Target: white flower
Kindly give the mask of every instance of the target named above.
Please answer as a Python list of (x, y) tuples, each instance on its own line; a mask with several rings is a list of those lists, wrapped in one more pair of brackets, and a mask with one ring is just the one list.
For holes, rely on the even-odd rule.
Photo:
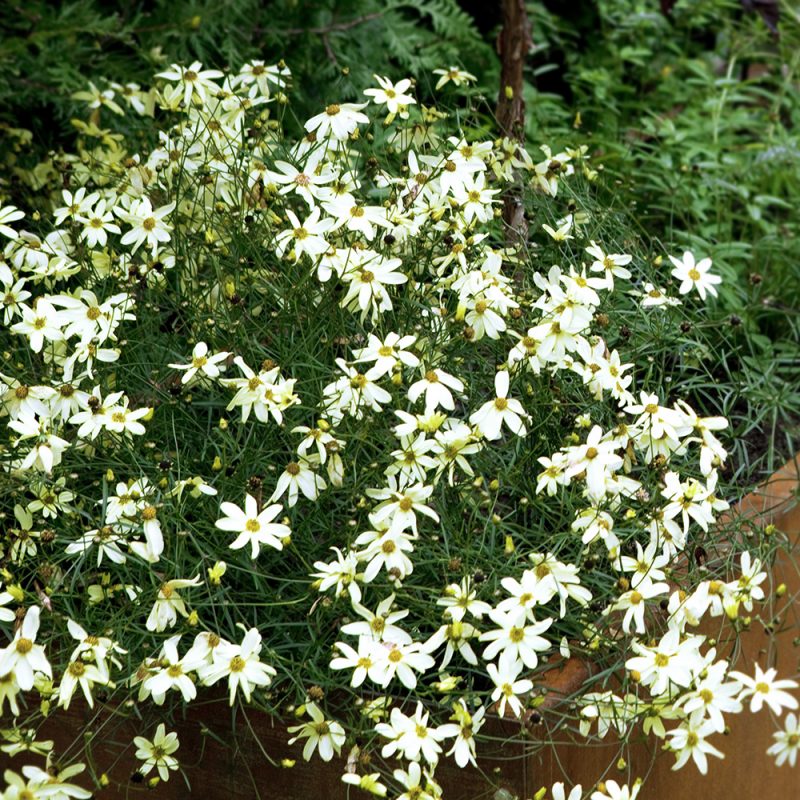
[(183, 67), (177, 64), (172, 64), (169, 69), (156, 74), (156, 77), (160, 77), (170, 81), (182, 83), (183, 101), (184, 105), (188, 107), (194, 94), (204, 104), (208, 93), (216, 93), (220, 87), (213, 80), (225, 77), (224, 73), (218, 70), (202, 70), (202, 62), (194, 61), (187, 67)]
[(344, 729), (338, 722), (326, 720), (324, 715), (315, 703), (311, 702), (305, 705), (305, 710), (313, 721), (300, 725), (287, 728), (288, 733), (296, 733), (298, 734), (287, 741), (290, 746), (300, 739), (307, 739), (303, 751), (303, 759), (309, 762), (316, 748), (323, 761), (329, 761), (333, 758), (334, 754), (339, 755), (346, 736)]
[(160, 243), (168, 242), (171, 238), (170, 233), (173, 227), (164, 220), (176, 207), (175, 201), (154, 210), (148, 198), (142, 197), (132, 202), (128, 210), (116, 209), (116, 214), (131, 226), (131, 230), (124, 234), (120, 241), (122, 245), (133, 245), (131, 252), (135, 253), (142, 244), (146, 243), (154, 255)]
[(388, 791), (386, 786), (380, 782), (380, 774), (376, 772), (361, 776), (355, 773), (347, 772), (341, 776), (342, 782), (354, 786), (368, 793), (381, 797), (386, 797)]
[(17, 238), (18, 234), (14, 228), (10, 227), (9, 223), (17, 221), (24, 218), (25, 213), (13, 206), (0, 207), (0, 234), (12, 240)]
[(167, 691), (174, 689), (180, 692), (185, 703), (189, 702), (196, 697), (197, 691), (194, 683), (187, 674), (200, 666), (203, 662), (198, 658), (186, 656), (182, 659), (178, 655), (177, 645), (181, 637), (177, 635), (167, 639), (162, 646), (162, 652), (159, 661), (159, 669), (149, 675), (143, 682), (143, 690), (152, 694), (154, 702), (158, 705), (163, 704)]
[(630, 279), (632, 276), (631, 272), (624, 267), (632, 261), (632, 256), (625, 254), (611, 254), (607, 255), (593, 240), (589, 247), (585, 248), (586, 252), (595, 259), (590, 266), (591, 272), (599, 272), (604, 274), (609, 290), (613, 290), (615, 277), (626, 279)]
[(396, 676), (407, 689), (414, 689), (417, 685), (417, 672), (423, 674), (435, 665), (434, 659), (424, 652), (422, 647), (419, 643), (413, 642), (408, 644), (384, 641), (375, 648), (376, 664), (370, 675), (370, 679), (375, 681), (379, 686), (386, 687)]
[(464, 699), (460, 699), (453, 707), (453, 715), (451, 719), (455, 721), (458, 727), (458, 732), (452, 747), (446, 755), (452, 755), (459, 767), (464, 768), (470, 763), (476, 767), (476, 747), (475, 736), (484, 724), (485, 706), (480, 706), (474, 713), (470, 714)]
[(85, 226), (80, 235), (90, 248), (105, 247), (108, 239), (108, 233), (121, 234), (120, 228), (113, 221), (114, 217), (111, 210), (106, 210), (107, 201), (100, 199), (93, 209), (88, 210), (85, 216), (80, 214), (76, 215), (76, 220)]
[(483, 652), (483, 659), (492, 661), (499, 653), (519, 660), (528, 667), (532, 669), (538, 665), (538, 653), (550, 649), (550, 641), (539, 635), (549, 629), (553, 622), (552, 617), (526, 626), (526, 612), (522, 609), (506, 613), (497, 610), (490, 612), (489, 616), (499, 628), (482, 633), (479, 640), (492, 642)]
[(500, 657), (498, 664), (491, 663), (487, 665), (487, 672), (495, 687), (491, 697), (492, 701), (498, 704), (498, 713), (502, 718), (505, 714), (507, 704), (515, 717), (520, 717), (523, 707), (520, 697), (533, 689), (533, 682), (528, 679), (518, 679), (524, 665), (510, 653), (504, 652)]
[(237, 533), (237, 538), (228, 546), (232, 549), (241, 549), (249, 543), (251, 547), (251, 557), (254, 559), (258, 557), (261, 545), (266, 545), (280, 551), (283, 547), (283, 540), (291, 534), (290, 528), (284, 524), (272, 522), (282, 510), (282, 506), (277, 503), (268, 506), (259, 512), (256, 498), (248, 494), (245, 500), (245, 509), (243, 510), (233, 503), (223, 502), (219, 508), (225, 516), (214, 523), (219, 529)]
[(184, 617), (188, 616), (184, 602), (177, 590), (199, 585), (201, 579), (197, 576), (192, 579), (174, 579), (163, 583), (159, 589), (156, 600), (146, 623), (147, 630), (154, 631), (162, 631), (169, 627), (174, 626), (177, 621), (178, 614)]
[(668, 256), (674, 267), (671, 274), (681, 282), (679, 289), (680, 294), (687, 294), (694, 287), (704, 301), (707, 292), (716, 297), (717, 293), (715, 285), (721, 283), (721, 277), (708, 273), (712, 263), (711, 258), (705, 258), (695, 264), (694, 254), (686, 250), (680, 260), (672, 256)]
[(437, 763), (442, 750), (440, 742), (447, 738), (457, 735), (459, 730), (458, 726), (449, 724), (433, 728), (428, 726), (429, 713), (425, 710), (421, 702), (418, 702), (413, 716), (407, 716), (397, 707), (392, 709), (389, 723), (380, 723), (375, 726), (376, 733), (390, 740), (381, 750), (381, 754), (385, 759), (397, 753), (406, 760), (417, 761), (421, 757), (427, 763), (432, 765)]
[(45, 655), (44, 646), (35, 643), (39, 627), (40, 615), (40, 610), (38, 606), (31, 606), (27, 610), (22, 622), (10, 644), (4, 649), (0, 650), (0, 676), (5, 676), (13, 671), (17, 685), (24, 691), (28, 691), (33, 687), (35, 673), (40, 673), (52, 678), (52, 669)]
[(156, 766), (160, 778), (165, 781), (169, 781), (169, 772), (179, 769), (179, 762), (172, 754), (176, 752), (179, 747), (178, 735), (174, 732), (166, 733), (165, 724), (159, 723), (152, 741), (140, 736), (135, 737), (133, 741), (137, 748), (135, 756), (143, 762), (139, 770), (143, 775), (147, 775)]
[(319, 207), (314, 207), (309, 216), (301, 223), (297, 216), (290, 210), (286, 209), (286, 214), (292, 227), (279, 232), (275, 239), (277, 254), (282, 257), (290, 242), (293, 242), (294, 261), (298, 262), (304, 253), (315, 260), (329, 249), (329, 245), (324, 236), (334, 225), (334, 220), (328, 218), (320, 219), (321, 213)]
[(445, 607), (444, 615), (455, 621), (462, 621), (467, 611), (477, 619), (481, 619), (492, 610), (489, 604), (477, 599), (477, 593), (471, 585), (469, 578), (463, 578), (460, 584), (451, 584), (446, 587), (443, 597), (437, 599), (436, 605)]
[(420, 513), (438, 522), (439, 518), (436, 512), (425, 504), (433, 492), (433, 486), (427, 486), (421, 483), (399, 489), (393, 478), (388, 488), (382, 489), (367, 489), (367, 496), (382, 501), (370, 515), (370, 521), (379, 528), (383, 522), (388, 524), (390, 532), (395, 533), (411, 529), (415, 535), (418, 534), (416, 513)]
[(668, 687), (670, 683), (686, 688), (691, 684), (694, 671), (702, 661), (698, 649), (703, 637), (689, 636), (681, 643), (681, 633), (676, 627), (668, 631), (655, 647), (647, 647), (636, 641), (632, 641), (632, 648), (638, 655), (626, 661), (626, 669), (637, 672), (642, 685), (650, 687), (650, 691), (653, 696), (661, 695)]
[(33, 308), (22, 303), (19, 308), (23, 319), (10, 327), (12, 331), (28, 337), (29, 343), (32, 350), (37, 353), (42, 350), (45, 340), (52, 342), (57, 342), (64, 339), (62, 328), (63, 323), (62, 318), (48, 300), (39, 297)]
[(389, 113), (385, 121), (387, 125), (399, 113), (402, 119), (408, 118), (407, 105), (416, 104), (414, 97), (406, 93), (411, 86), (411, 79), (403, 79), (393, 84), (389, 78), (375, 74), (374, 77), (380, 87), (367, 89), (362, 93), (371, 98), (376, 105), (386, 105)]
[(377, 644), (370, 636), (360, 636), (358, 642), (358, 651), (345, 642), (336, 642), (335, 647), (342, 655), (333, 658), (330, 663), (330, 668), (336, 670), (353, 669), (350, 685), (355, 688), (362, 685), (367, 677), (377, 683), (380, 676), (373, 668), (378, 665)]
[(755, 664), (755, 676), (751, 677), (739, 671), (731, 671), (730, 677), (736, 679), (744, 686), (739, 699), (751, 698), (749, 708), (752, 713), (758, 712), (765, 702), (775, 714), (780, 716), (784, 708), (795, 710), (798, 706), (798, 700), (785, 689), (798, 689), (798, 683), (790, 679), (774, 680), (778, 670), (771, 668), (764, 671), (759, 664)]
[(275, 167), (279, 172), (267, 170), (264, 176), (264, 182), (277, 184), (281, 187), (278, 194), (284, 195), (293, 191), (302, 197), (311, 209), (315, 206), (322, 193), (319, 188), (334, 180), (335, 175), (329, 165), (320, 166), (324, 151), (320, 150), (309, 156), (303, 168), (299, 169), (286, 161), (280, 160), (275, 161)]
[(581, 800), (582, 794), (582, 788), (581, 784), (574, 786), (570, 791), (568, 797), (565, 793), (564, 783), (560, 782), (553, 784), (552, 789), (551, 789), (553, 800)]
[(224, 364), (220, 365), (230, 354), (224, 351), (208, 356), (208, 345), (201, 340), (193, 347), (192, 358), (190, 364), (169, 363), (171, 368), (185, 371), (180, 382), (184, 385), (189, 384), (199, 373), (211, 379), (217, 378), (225, 368)]
[(351, 259), (351, 267), (343, 274), (342, 280), (348, 284), (347, 292), (341, 301), (342, 307), (354, 311), (361, 308), (361, 319), (365, 318), (368, 311), (372, 308), (372, 320), (377, 321), (377, 314), (391, 310), (393, 306), (386, 287), (405, 283), (408, 279), (406, 275), (398, 270), (403, 262), (398, 258), (386, 259), (369, 251)]
[(296, 461), (292, 461), (288, 463), (278, 479), (275, 490), (269, 500), (275, 501), (288, 492), (287, 502), (290, 508), (297, 503), (299, 492), (312, 501), (317, 499), (319, 491), (324, 491), (327, 487), (325, 480), (312, 469), (312, 455), (307, 458), (300, 458)]
[(706, 741), (706, 737), (715, 732), (715, 727), (711, 721), (704, 719), (702, 711), (694, 714), (682, 723), (678, 729), (669, 731), (667, 735), (670, 739), (669, 746), (677, 756), (676, 762), (672, 769), (677, 770), (684, 766), (691, 757), (701, 774), (705, 775), (707, 771), (707, 755), (713, 755), (720, 758), (724, 758), (724, 754)]
[(486, 439), (494, 440), (499, 438), (503, 423), (514, 433), (519, 436), (524, 436), (527, 432), (523, 419), (529, 418), (519, 401), (513, 398), (508, 398), (509, 380), (508, 372), (503, 370), (495, 374), (495, 387), (496, 395), (495, 399), (487, 402), (477, 411), (470, 416), (470, 422), (478, 427), (481, 433)]
[(427, 369), (422, 378), (410, 386), (408, 392), (408, 398), (414, 404), (424, 392), (426, 413), (433, 411), (439, 406), (451, 412), (455, 407), (453, 396), (450, 390), (460, 393), (464, 392), (464, 385), (461, 380), (440, 369)]
[(462, 86), (477, 80), (476, 76), (464, 70), (454, 66), (452, 66), (447, 69), (434, 69), (432, 74), (440, 76), (435, 86), (435, 90), (441, 89), (446, 83), (451, 82), (456, 86)]
[(229, 689), (229, 704), (233, 706), (237, 690), (240, 689), (249, 703), (254, 686), (264, 687), (269, 685), (276, 674), (276, 669), (260, 661), (260, 655), (262, 638), (257, 629), (251, 628), (244, 636), (240, 645), (222, 641), (213, 651), (213, 660), (211, 664), (198, 667), (198, 673), (205, 685), (210, 685), (227, 676)]
[[(21, 770), (23, 777), (9, 769), (2, 774), (7, 785), (3, 795), (4, 800), (67, 800), (72, 797), (87, 800), (95, 796), (92, 792), (65, 781), (84, 770), (84, 764), (76, 764), (59, 771), (55, 767), (48, 771), (32, 765), (23, 766)], [(51, 754), (47, 754), (49, 763)]]
[(108, 674), (100, 670), (95, 664), (88, 663), (79, 658), (69, 662), (63, 674), (59, 688), (58, 705), (67, 710), (76, 688), (80, 686), (90, 708), (94, 706), (92, 691), (94, 684), (106, 685), (110, 684)]
[(360, 111), (368, 104), (341, 103), (339, 104), (329, 104), (324, 111), (308, 120), (305, 124), (305, 130), (309, 132), (316, 131), (318, 138), (324, 139), (329, 137), (336, 140), (345, 140), (356, 130), (359, 123), (369, 123), (369, 118)]
[(776, 757), (776, 766), (780, 767), (788, 761), (793, 768), (796, 764), (797, 756), (800, 746), (800, 718), (792, 713), (788, 713), (785, 718), (784, 729), (772, 734), (776, 742), (768, 748), (767, 753)]
[(595, 791), (591, 796), (591, 800), (636, 800), (642, 784), (640, 780), (635, 781), (632, 787), (625, 784), (621, 785), (613, 780), (606, 780), (603, 785), (602, 790)]

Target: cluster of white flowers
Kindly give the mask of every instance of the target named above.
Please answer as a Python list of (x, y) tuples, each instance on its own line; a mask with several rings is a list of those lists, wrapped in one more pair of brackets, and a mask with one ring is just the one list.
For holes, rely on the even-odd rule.
[[(670, 744), (680, 767), (690, 758), (705, 772), (707, 755), (722, 755), (707, 739), (744, 707), (796, 708), (795, 683), (757, 665), (754, 677), (734, 671), (696, 629), (705, 615), (730, 617), (764, 599), (762, 562), (744, 551), (737, 576), (704, 580), (687, 591), (675, 585), (676, 570), (697, 529), (706, 533), (729, 504), (715, 494), (727, 453), (717, 435), (728, 423), (636, 386), (634, 368), (594, 330), (601, 309), (615, 292), (645, 308), (666, 308), (682, 302), (639, 277), (631, 254), (608, 253), (592, 239), (563, 254), (565, 265), (533, 273), (519, 252), (498, 243), (501, 190), (518, 181), (553, 202), (564, 180), (595, 177), (584, 148), (543, 151), (539, 163), (513, 141), (470, 141), (460, 132), (440, 137), (436, 109), (421, 108), (411, 124), (392, 128), (416, 103), (411, 81), (375, 76), (378, 87), (364, 91), (370, 103), (333, 103), (304, 124), (305, 135), (292, 141), (265, 109), (284, 107), (290, 74), (286, 66), (252, 62), (235, 75), (178, 64), (159, 74), (161, 89), (122, 94), (138, 115), (157, 107), (177, 118), (150, 152), (127, 157), (117, 136), (85, 126), (113, 180), (76, 162), (74, 190), (64, 189), (44, 239), (19, 227), (25, 215), (13, 206), (0, 210), (0, 235), (7, 240), (0, 272), (4, 328), (15, 355), (0, 377), (0, 412), (7, 434), (1, 465), (34, 500), (17, 505), (10, 565), (35, 560), (47, 523), (70, 519), (72, 536), (58, 535), (57, 546), (77, 571), (108, 570), (85, 590), (93, 607), (125, 595), (154, 645), (128, 675), (118, 657), (128, 652), (122, 630), (91, 635), (74, 619), (65, 620), (73, 651), (57, 676), (37, 638), (42, 613), (58, 628), (64, 615), (50, 597), (28, 606), (10, 643), (0, 651), (0, 710), (20, 716), (19, 695), (57, 683), (58, 705), (67, 708), (78, 688), (92, 706), (95, 687), (135, 686), (137, 702), (161, 706), (172, 691), (189, 704), (201, 688), (226, 680), (231, 705), (280, 679), (280, 656), (261, 661), (262, 633), (248, 624), (238, 645), (212, 629), (197, 633), (188, 649), (168, 629), (201, 623), (186, 597), (205, 591), (203, 559), (240, 558), (250, 571), (271, 559), (278, 577), (298, 516), (357, 482), (329, 558), (312, 552), (313, 574), (283, 576), (310, 581), (312, 610), (337, 604), (339, 625), (327, 664), (333, 682), (342, 670), (350, 686), (414, 691), (420, 682), (442, 688), (444, 703), (408, 707), (383, 699), (369, 717), (382, 757), (400, 761), (388, 774), (347, 772), (342, 780), (381, 797), (390, 778), (403, 798), (440, 798), (435, 772), (441, 757), (476, 764), (479, 732), (489, 714), (523, 716), (536, 687), (529, 672), (578, 650), (631, 649), (628, 695), (594, 691), (579, 697), (583, 735), (625, 734), (636, 721)], [(587, 409), (560, 448), (528, 463), (539, 500), (568, 493), (578, 504), (558, 550), (547, 541), (523, 551), (506, 535), (507, 572), (496, 576), (496, 592), (484, 590), (476, 568), (445, 587), (412, 585), (429, 545), (447, 535), (444, 503), (486, 483), (478, 464), (531, 444), (533, 384), (563, 380), (585, 394)], [(135, 401), (144, 387), (124, 384), (129, 342), (154, 303), (175, 294), (200, 304), (210, 321), (181, 339), (165, 334), (170, 386), (151, 385), (164, 396), (188, 392), (224, 431), (237, 425), (249, 439), (278, 429), (284, 451), (273, 484), (218, 490), (219, 456), (203, 478), (201, 456), (174, 445), (186, 463), (181, 479), (152, 479), (139, 458), (149, 423), (162, 409)], [(237, 340), (219, 308), (237, 303), (246, 279), (214, 270), (236, 248), (227, 230), (236, 226), (269, 253), (274, 265), (303, 277), (302, 304), (344, 319), (351, 334), (332, 343), (323, 381), (307, 380), (302, 361), (282, 365), (227, 344)], [(297, 713), (310, 720), (290, 729), (308, 761), (315, 752), (326, 761), (341, 753), (352, 732), (309, 697)], [(177, 738), (161, 725), (153, 741), (136, 737), (144, 773), (156, 767), (163, 780), (176, 767)], [(716, 294), (709, 260), (672, 259), (680, 293)], [(170, 527), (187, 516), (190, 503), (220, 549), (176, 558), (190, 537)], [(104, 462), (93, 498), (79, 497), (76, 465), (100, 452), (113, 454), (119, 481)], [(588, 557), (605, 564), (614, 599), (593, 613), (583, 565)], [(583, 221), (572, 213), (543, 228), (557, 246), (584, 240)], [(368, 124), (403, 163), (382, 160), (366, 169), (361, 144)], [(9, 589), (0, 595), (0, 622), (11, 623), (26, 594), (4, 573)], [(793, 715), (770, 751), (794, 764), (798, 739)], [(364, 462), (349, 456), (380, 427), (390, 445)], [(91, 108), (123, 114), (112, 88), (81, 95)], [(640, 789), (606, 782), (590, 797), (633, 800)], [(38, 776), (6, 773), (8, 785), (37, 798)], [(567, 642), (561, 624), (573, 619), (586, 629), (584, 639)], [(208, 589), (219, 585), (228, 568), (220, 559), (208, 571)], [(473, 76), (451, 67), (438, 82), (463, 85)], [(258, 276), (261, 307), (270, 304), (268, 272)], [(424, 595), (429, 614), (423, 620), (411, 609)], [(387, 113), (376, 125), (365, 111)], [(12, 373), (40, 375), (26, 384)], [(480, 353), (465, 362), (462, 347)]]

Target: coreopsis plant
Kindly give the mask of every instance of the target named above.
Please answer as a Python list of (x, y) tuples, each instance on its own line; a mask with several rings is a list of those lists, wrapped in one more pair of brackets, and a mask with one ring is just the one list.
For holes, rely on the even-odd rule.
[[(229, 701), (299, 718), (291, 741), (305, 760), (343, 758), (343, 781), (378, 796), (439, 798), (436, 768), (445, 759), (476, 764), (489, 716), (527, 719), (541, 698), (541, 674), (569, 658), (589, 658), (622, 683), (619, 691), (590, 680), (559, 713), (557, 725), (590, 739), (646, 733), (704, 772), (730, 715), (767, 704), (776, 715), (797, 707), (796, 683), (765, 665), (738, 672), (722, 641), (710, 641), (698, 625), (706, 617), (736, 618), (765, 600), (766, 552), (720, 523), (727, 422), (721, 415), (701, 413), (654, 353), (625, 347), (634, 330), (645, 336), (702, 316), (719, 280), (708, 257), (625, 251), (614, 235), (605, 243), (602, 213), (579, 204), (597, 178), (585, 146), (534, 149), (476, 134), (469, 105), (461, 115), (418, 102), (412, 80), (378, 75), (361, 102), (332, 101), (307, 122), (293, 118), (288, 67), (255, 62), (234, 73), (173, 64), (126, 109), (110, 89), (85, 93), (92, 122), (80, 122), (77, 152), (53, 160), (60, 184), (42, 187), (43, 214), (8, 206), (0, 210), (3, 368), (0, 372), (0, 457), (3, 512), (0, 677), (0, 711), (14, 721), (8, 737), (38, 727), (72, 703), (109, 700), (153, 721), (132, 744), (144, 775), (155, 768), (163, 781), (179, 766), (177, 735), (160, 722), (167, 709), (222, 690)], [(635, 798), (640, 783), (569, 788), (569, 798)], [(10, 791), (45, 797), (36, 767), (5, 774)], [(529, 235), (506, 229), (503, 196), (526, 204)], [(769, 752), (794, 763), (793, 715)], [(458, 87), (473, 77), (452, 66), (438, 80)], [(669, 285), (668, 255), (680, 286)], [(64, 783), (63, 796), (86, 796)]]

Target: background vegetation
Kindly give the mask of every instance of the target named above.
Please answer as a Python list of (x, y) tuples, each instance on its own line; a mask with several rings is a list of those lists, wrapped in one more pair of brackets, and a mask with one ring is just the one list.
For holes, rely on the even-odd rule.
[[(733, 461), (744, 483), (773, 468), (792, 449), (800, 413), (799, 270), (794, 253), (799, 224), (794, 205), (800, 189), (799, 113), (800, 15), (789, 3), (760, 3), (756, 12), (738, 0), (558, 2), (528, 2), (534, 45), (526, 72), (527, 136), (530, 143), (549, 142), (555, 147), (588, 142), (593, 162), (606, 172), (591, 201), (599, 209), (613, 206), (620, 247), (642, 246), (654, 253), (689, 248), (711, 257), (726, 283), (702, 334), (685, 330), (677, 339), (673, 357), (680, 360), (683, 389), (734, 420), (738, 451)], [(146, 84), (157, 66), (200, 59), (206, 66), (225, 67), (251, 58), (286, 59), (294, 73), (293, 105), (298, 115), (315, 113), (331, 95), (353, 99), (375, 71), (395, 77), (416, 75), (423, 94), (432, 88), (431, 69), (456, 63), (478, 76), (472, 106), (486, 109), (473, 123), (493, 134), (493, 110), (500, 78), (495, 43), (500, 23), (499, 4), (446, 0), (314, 0), (144, 0), (123, 2), (34, 0), (0, 6), (0, 148), (6, 167), (0, 176), (0, 195), (26, 208), (44, 181), (56, 183), (48, 155), (72, 147), (76, 133), (70, 122), (79, 105), (69, 96), (92, 80), (103, 89), (109, 82)]]

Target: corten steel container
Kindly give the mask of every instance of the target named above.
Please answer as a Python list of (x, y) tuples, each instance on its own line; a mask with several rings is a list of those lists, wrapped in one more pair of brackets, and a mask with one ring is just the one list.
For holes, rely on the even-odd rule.
[[(724, 761), (710, 757), (708, 776), (702, 776), (690, 761), (680, 772), (673, 772), (674, 755), (659, 752), (660, 741), (650, 736), (646, 742), (621, 745), (612, 732), (598, 745), (556, 730), (560, 701), (595, 681), (590, 663), (572, 659), (538, 678), (538, 685), (548, 687), (547, 700), (526, 726), (528, 741), (520, 740), (520, 720), (492, 718), (482, 730), (496, 738), (481, 749), (480, 768), (458, 768), (450, 758), (443, 759), (435, 772), (448, 800), (474, 800), (493, 797), (498, 786), (508, 792), (500, 797), (528, 799), (541, 787), (562, 779), (569, 786), (582, 782), (585, 791), (604, 778), (622, 782), (646, 777), (642, 798), (701, 797), (705, 800), (792, 800), (800, 797), (800, 774), (787, 765), (777, 769), (766, 751), (779, 724), (766, 708), (754, 716), (747, 711), (729, 716), (730, 734), (714, 737), (711, 742), (725, 753)], [(340, 782), (346, 766), (343, 758), (326, 764), (316, 757), (308, 764), (301, 759), (302, 743), (289, 747), (286, 727), (297, 721), (283, 722), (254, 710), (229, 708), (224, 695), (206, 699), (202, 694), (167, 726), (179, 734), (179, 757), (192, 791), (180, 773), (171, 773), (170, 780), (152, 789), (137, 776), (132, 737), (143, 733), (136, 719), (125, 721), (110, 708), (91, 711), (76, 697), (68, 713), (60, 710), (43, 727), (39, 735), (56, 740), (57, 751), (73, 760), (85, 758), (79, 732), (91, 730), (90, 747), (94, 771), (107, 774), (111, 784), (94, 796), (100, 800), (149, 796), (165, 800), (180, 800), (191, 793), (207, 800), (253, 800), (279, 797), (289, 800), (356, 798), (369, 796)], [(790, 598), (800, 593), (800, 507), (798, 497), (800, 459), (797, 455), (729, 513), (744, 520), (743, 529), (761, 530), (771, 522), (789, 542), (778, 554), (767, 591), (785, 582), (789, 601), (779, 606), (780, 623), (769, 636), (754, 610), (752, 626), (740, 638), (738, 669), (751, 672), (755, 663), (777, 667), (781, 678), (797, 674), (800, 649), (792, 644), (800, 629)], [(10, 759), (0, 757), (19, 770), (25, 757)], [(281, 767), (281, 759), (295, 759), (294, 768)], [(710, 636), (722, 632), (717, 619), (715, 629), (705, 629)], [(542, 748), (541, 741), (553, 738), (556, 744)], [(719, 652), (727, 652), (721, 634)], [(359, 773), (370, 771), (362, 764)], [(626, 764), (616, 764), (622, 755)]]

